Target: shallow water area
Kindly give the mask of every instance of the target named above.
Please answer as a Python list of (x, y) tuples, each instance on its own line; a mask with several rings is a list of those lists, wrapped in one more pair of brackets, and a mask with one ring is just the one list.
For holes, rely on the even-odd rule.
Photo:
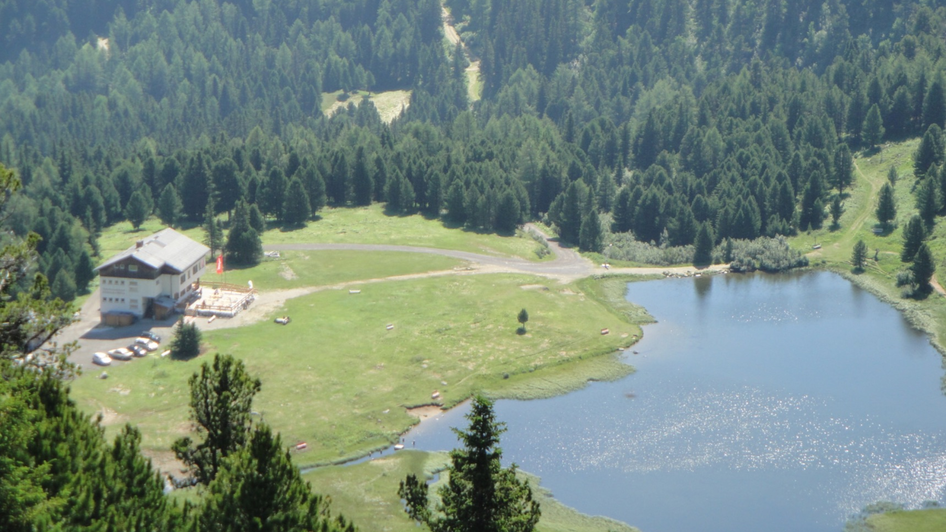
[[(889, 500), (916, 507), (929, 500), (946, 501), (946, 399), (941, 391), (942, 357), (895, 310), (836, 275), (825, 272), (778, 275), (735, 275), (629, 283), (627, 299), (648, 309), (659, 322), (644, 328), (644, 339), (625, 355), (638, 372), (615, 383), (595, 383), (580, 392), (541, 401), (498, 401), (497, 417), (509, 425), (501, 440), (505, 459), (540, 477), (560, 501), (583, 512), (616, 518), (650, 532), (840, 531), (846, 519), (874, 501)], [(458, 444), (449, 427), (466, 427), (462, 407), (418, 427), (405, 436), (405, 446), (429, 450), (451, 449)]]

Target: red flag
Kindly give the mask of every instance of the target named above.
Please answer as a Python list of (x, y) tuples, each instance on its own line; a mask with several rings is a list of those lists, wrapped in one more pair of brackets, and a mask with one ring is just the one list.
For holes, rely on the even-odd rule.
[(218, 256), (216, 263), (216, 273), (218, 274), (222, 274), (223, 272), (223, 258), (222, 254)]

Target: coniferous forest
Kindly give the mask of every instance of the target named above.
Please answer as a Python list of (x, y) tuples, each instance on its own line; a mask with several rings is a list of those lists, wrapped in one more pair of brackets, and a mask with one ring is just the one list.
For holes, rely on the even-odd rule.
[[(215, 509), (173, 505), (161, 497), (161, 485), (137, 450), (140, 437), (131, 426), (112, 444), (71, 403), (60, 380), (12, 368), (36, 315), (56, 316), (65, 302), (87, 292), (100, 256), (97, 239), (104, 228), (126, 219), (136, 226), (152, 214), (171, 226), (225, 219), (228, 261), (245, 264), (260, 260), (252, 245), (267, 228), (316, 223), (321, 208), (383, 204), (391, 215), (419, 213), (477, 231), (511, 233), (526, 221), (540, 220), (555, 228), (564, 242), (615, 259), (661, 264), (734, 260), (745, 269), (785, 269), (807, 264), (782, 238), (826, 226), (854, 179), (852, 153), (906, 138), (922, 138), (914, 166), (917, 200), (928, 231), (946, 212), (946, 39), (946, 5), (939, 1), (764, 0), (352, 0), (0, 0), (0, 163), (19, 178), (7, 180), (4, 222), (20, 251), (3, 266), (16, 274), (4, 278), (8, 319), (0, 398), (0, 530), (186, 530), (210, 511), (227, 512), (228, 494), (217, 492)], [(390, 123), (360, 94), (410, 90), (410, 105)], [(302, 497), (294, 503), (312, 529), (345, 528), (344, 520), (321, 518), (323, 501)], [(240, 458), (247, 469), (266, 459), (278, 464), (278, 435), (254, 433), (258, 454)], [(323, 113), (323, 94), (341, 92), (352, 102), (330, 116)], [(442, 9), (446, 7), (464, 45), (449, 45), (442, 29)], [(478, 61), (482, 98), (471, 99), (466, 68)]]

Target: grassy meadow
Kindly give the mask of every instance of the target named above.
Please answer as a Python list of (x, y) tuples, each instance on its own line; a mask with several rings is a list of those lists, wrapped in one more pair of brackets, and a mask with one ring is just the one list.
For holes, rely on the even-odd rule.
[[(411, 532), (419, 529), (403, 512), (403, 505), (397, 495), (398, 483), (410, 474), (429, 478), (445, 467), (449, 459), (445, 453), (429, 453), (418, 451), (406, 450), (393, 455), (350, 466), (335, 466), (318, 469), (303, 475), (313, 486), (314, 491), (328, 495), (332, 498), (333, 510), (341, 513), (359, 525), (360, 529), (389, 532)], [(542, 488), (537, 477), (523, 475), (530, 481), (534, 494), (541, 505), (542, 515), (537, 528), (540, 532), (568, 532), (580, 530), (590, 532), (635, 532), (634, 528), (607, 518), (586, 516), (554, 500), (550, 492)], [(434, 490), (447, 480), (441, 476), (434, 485)]]
[[(368, 207), (326, 208), (319, 212), (319, 219), (307, 223), (305, 227), (286, 230), (274, 226), (262, 234), (262, 244), (313, 243), (337, 243), (402, 245), (454, 250), (500, 256), (517, 257), (540, 261), (536, 252), (540, 245), (528, 235), (522, 232), (512, 235), (500, 235), (493, 233), (483, 233), (450, 227), (440, 220), (429, 219), (419, 214), (407, 216), (392, 216), (385, 213), (383, 204), (374, 204)], [(133, 245), (135, 241), (146, 237), (166, 227), (155, 217), (150, 217), (137, 232), (128, 221), (118, 223), (104, 230), (98, 240), (102, 261)], [(175, 229), (200, 243), (206, 239), (202, 227), (187, 224)]]
[[(386, 282), (360, 286), (362, 293), (354, 295), (347, 290), (328, 290), (289, 300), (273, 316), (288, 314), (294, 319), (287, 327), (272, 324), (272, 317), (251, 326), (207, 332), (203, 338), (210, 352), (230, 353), (244, 360), (250, 372), (262, 379), (263, 387), (254, 407), (290, 444), (306, 440), (309, 450), (296, 456), (297, 464), (308, 465), (350, 458), (390, 444), (416, 420), (405, 413), (405, 407), (432, 403), (435, 390), (441, 394), (438, 400), (449, 407), (484, 389), (498, 397), (545, 397), (583, 386), (589, 380), (614, 379), (631, 371), (611, 354), (640, 336), (640, 327), (582, 292), (578, 285), (560, 285), (541, 278), (522, 275), (466, 275)], [(186, 380), (208, 356), (185, 362), (151, 359), (110, 367), (108, 380), (84, 378), (73, 383), (73, 398), (87, 409), (111, 411), (112, 431), (124, 420), (136, 423), (144, 434), (143, 447), (157, 452), (168, 449), (174, 439), (188, 432)], [(517, 334), (517, 314), (522, 307), (530, 312), (526, 334)], [(602, 354), (585, 364), (568, 363)], [(610, 328), (610, 335), (600, 335), (601, 328)]]
[(924, 509), (926, 510), (902, 511), (890, 512), (871, 516), (866, 519), (867, 526), (871, 530), (877, 532), (941, 532), (946, 529), (946, 509)]

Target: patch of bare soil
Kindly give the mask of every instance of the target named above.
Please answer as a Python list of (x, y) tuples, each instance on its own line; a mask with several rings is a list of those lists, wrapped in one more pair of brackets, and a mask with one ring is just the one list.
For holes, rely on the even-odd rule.
[(417, 418), (422, 422), (438, 417), (444, 413), (444, 411), (441, 407), (434, 405), (427, 405), (405, 409), (408, 414)]

